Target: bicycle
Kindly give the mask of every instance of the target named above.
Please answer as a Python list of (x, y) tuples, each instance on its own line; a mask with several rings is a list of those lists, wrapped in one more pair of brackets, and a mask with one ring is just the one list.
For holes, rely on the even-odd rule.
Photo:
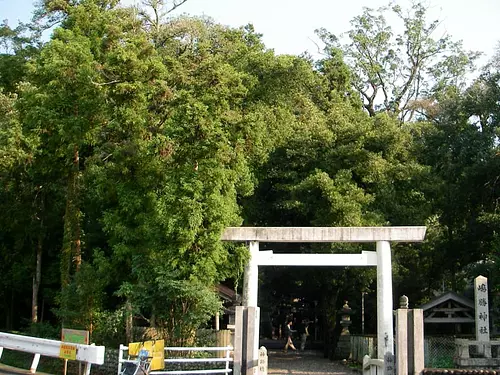
[(149, 375), (151, 367), (151, 361), (153, 357), (149, 356), (149, 352), (145, 349), (141, 349), (137, 356), (129, 356), (128, 360), (123, 363), (122, 371), (121, 371), (120, 375)]

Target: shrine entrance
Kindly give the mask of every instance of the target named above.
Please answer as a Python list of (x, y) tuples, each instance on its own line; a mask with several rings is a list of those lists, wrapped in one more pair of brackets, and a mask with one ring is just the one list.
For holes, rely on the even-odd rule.
[[(222, 236), (222, 241), (248, 242), (251, 257), (245, 269), (243, 291), (243, 306), (258, 309), (257, 303), (258, 289), (258, 266), (286, 266), (377, 266), (377, 357), (382, 360), (387, 352), (394, 354), (393, 310), (392, 271), (390, 242), (420, 242), (424, 240), (426, 227), (422, 226), (410, 227), (227, 227)], [(376, 251), (364, 251), (358, 254), (275, 254), (271, 251), (259, 251), (259, 242), (270, 243), (326, 243), (337, 242), (376, 243)], [(252, 333), (247, 344), (247, 351), (250, 362), (257, 359), (259, 332), (258, 322), (252, 329)]]

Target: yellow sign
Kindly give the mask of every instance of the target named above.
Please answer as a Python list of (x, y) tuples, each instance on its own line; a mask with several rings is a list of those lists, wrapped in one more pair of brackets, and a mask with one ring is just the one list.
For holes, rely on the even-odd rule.
[(141, 350), (146, 350), (148, 353), (148, 357), (152, 357), (151, 360), (151, 370), (159, 370), (164, 368), (164, 340), (152, 340), (154, 341), (149, 341), (133, 343), (129, 343), (128, 348), (129, 356), (138, 356)]
[(60, 345), (60, 352), (59, 357), (62, 358), (72, 360), (76, 360), (77, 348), (77, 347), (78, 346), (64, 343)]

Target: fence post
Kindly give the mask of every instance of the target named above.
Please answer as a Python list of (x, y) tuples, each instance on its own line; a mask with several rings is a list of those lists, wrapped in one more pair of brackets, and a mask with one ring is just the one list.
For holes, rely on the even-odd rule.
[(226, 374), (230, 373), (229, 372), (230, 355), (230, 350), (229, 347), (226, 351)]
[(118, 370), (117, 374), (120, 375), (122, 370), (122, 364), (123, 356), (123, 352), (126, 347), (124, 345), (120, 344), (119, 348), (118, 359)]
[(234, 342), (233, 367), (233, 371), (234, 375), (241, 375), (242, 368), (243, 354), (243, 328), (244, 310), (244, 306), (236, 306), (235, 313), (235, 321)]
[(39, 363), (40, 358), (40, 354), (38, 353), (37, 352), (34, 356), (30, 370), (31, 373), (35, 373), (38, 365)]

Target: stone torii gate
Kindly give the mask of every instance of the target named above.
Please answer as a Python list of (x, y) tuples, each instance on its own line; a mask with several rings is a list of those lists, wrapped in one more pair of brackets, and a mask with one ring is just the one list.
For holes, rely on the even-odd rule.
[[(222, 241), (236, 241), (249, 243), (250, 258), (245, 270), (243, 292), (243, 305), (249, 307), (257, 307), (258, 285), (258, 267), (267, 265), (284, 266), (377, 266), (377, 357), (382, 360), (387, 352), (394, 354), (393, 321), (393, 300), (391, 254), (390, 242), (420, 242), (424, 240), (426, 227), (422, 226), (410, 227), (227, 227), (222, 236)], [(354, 242), (361, 243), (376, 242), (376, 251), (364, 251), (360, 254), (275, 254), (271, 251), (259, 251), (259, 242), (271, 243), (276, 242), (287, 243)], [(258, 347), (258, 324), (253, 336), (256, 341), (250, 346)]]

